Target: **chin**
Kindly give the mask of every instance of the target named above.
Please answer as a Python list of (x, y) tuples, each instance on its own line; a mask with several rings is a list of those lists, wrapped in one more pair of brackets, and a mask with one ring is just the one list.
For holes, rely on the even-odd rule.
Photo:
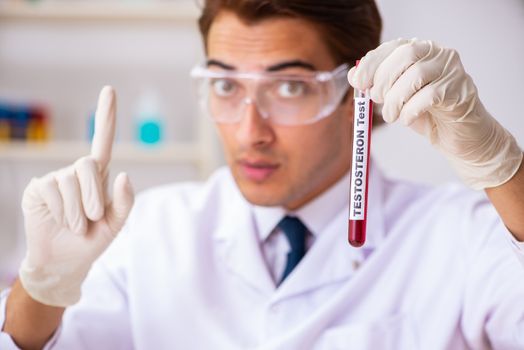
[(245, 198), (250, 204), (263, 207), (271, 207), (282, 206), (281, 202), (277, 200), (269, 198), (252, 198), (245, 196), (244, 195)]
[(237, 181), (238, 188), (246, 200), (253, 205), (270, 207), (275, 206), (280, 206), (284, 205), (284, 201), (281, 194), (276, 189), (272, 189), (271, 186), (265, 186), (264, 184), (242, 183), (242, 181)]

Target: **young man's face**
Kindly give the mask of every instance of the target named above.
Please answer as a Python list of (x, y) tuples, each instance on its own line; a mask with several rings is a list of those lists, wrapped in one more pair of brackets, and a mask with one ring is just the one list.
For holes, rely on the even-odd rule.
[[(314, 198), (343, 176), (350, 169), (352, 117), (352, 99), (348, 97), (330, 116), (312, 124), (288, 126), (274, 124), (261, 116), (253, 103), (242, 106), (242, 119), (236, 124), (217, 124), (228, 163), (238, 187), (248, 201), (260, 206), (283, 206), (289, 209), (296, 209)], [(337, 65), (314, 24), (303, 20), (287, 18), (275, 18), (248, 25), (231, 12), (223, 11), (215, 18), (208, 35), (208, 59), (220, 62), (239, 71), (264, 71), (279, 64), (296, 61), (304, 62), (321, 71), (332, 71)], [(309, 69), (298, 66), (290, 66), (278, 71), (283, 74), (311, 73)]]

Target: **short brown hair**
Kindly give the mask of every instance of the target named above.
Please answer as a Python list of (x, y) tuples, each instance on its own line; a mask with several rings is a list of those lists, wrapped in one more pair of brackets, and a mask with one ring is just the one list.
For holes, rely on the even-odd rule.
[[(374, 0), (203, 0), (202, 12), (198, 22), (204, 43), (204, 47), (207, 51), (207, 39), (210, 28), (215, 18), (221, 10), (230, 10), (248, 23), (254, 23), (272, 17), (293, 17), (307, 20), (318, 26), (322, 33), (327, 45), (337, 64), (347, 63), (351, 64), (379, 45), (382, 26), (382, 22), (378, 9)], [(381, 124), (382, 119), (375, 116), (374, 121), (375, 125)]]
[(206, 46), (208, 33), (212, 23), (219, 11), (224, 9), (231, 10), (247, 22), (255, 23), (264, 19), (275, 17), (296, 17), (308, 20), (319, 26), (330, 50), (338, 65), (346, 62), (351, 64), (379, 45), (382, 26), (381, 18), (374, 0), (204, 0), (202, 12), (198, 24)]

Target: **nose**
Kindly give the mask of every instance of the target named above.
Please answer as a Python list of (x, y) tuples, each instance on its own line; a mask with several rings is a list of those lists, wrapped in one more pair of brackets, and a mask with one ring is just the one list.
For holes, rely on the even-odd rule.
[(242, 105), (239, 112), (241, 116), (236, 134), (237, 140), (240, 144), (246, 147), (264, 148), (273, 143), (275, 139), (275, 134), (272, 126), (267, 119), (262, 116), (258, 109), (256, 102), (252, 98), (247, 98), (242, 101)]

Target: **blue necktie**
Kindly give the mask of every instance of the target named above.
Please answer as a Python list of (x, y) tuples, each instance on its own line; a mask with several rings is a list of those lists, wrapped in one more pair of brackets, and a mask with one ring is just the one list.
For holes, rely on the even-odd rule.
[(286, 216), (277, 225), (284, 233), (289, 242), (291, 249), (287, 256), (287, 263), (282, 277), (280, 283), (285, 280), (285, 279), (298, 264), (306, 252), (306, 241), (307, 229), (303, 223), (298, 218), (294, 217)]

